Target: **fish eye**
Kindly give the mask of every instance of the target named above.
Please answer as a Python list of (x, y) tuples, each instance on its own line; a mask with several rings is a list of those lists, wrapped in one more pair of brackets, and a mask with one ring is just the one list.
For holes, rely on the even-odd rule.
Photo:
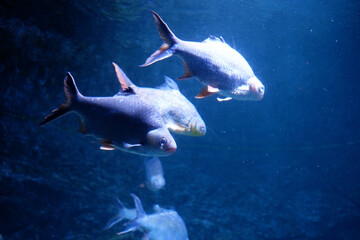
[(166, 137), (165, 139), (164, 137), (160, 139), (160, 143), (162, 147), (163, 146), (167, 143)]
[(262, 86), (259, 88), (259, 92), (264, 92), (265, 88), (266, 87)]
[(201, 127), (200, 125), (200, 130), (201, 132), (205, 132), (205, 126), (203, 124)]

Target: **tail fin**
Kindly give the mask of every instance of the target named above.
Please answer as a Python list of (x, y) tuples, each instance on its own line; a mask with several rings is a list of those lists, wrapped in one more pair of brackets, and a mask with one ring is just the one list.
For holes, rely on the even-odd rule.
[(117, 214), (112, 217), (107, 223), (103, 229), (106, 230), (110, 229), (112, 226), (125, 219), (126, 220), (134, 220), (136, 217), (136, 209), (129, 209), (125, 207), (121, 201), (117, 198), (115, 198), (115, 204), (117, 208)]
[(156, 12), (152, 11), (151, 12), (153, 15), (155, 22), (159, 32), (160, 37), (164, 43), (161, 47), (148, 58), (146, 60), (144, 64), (139, 66), (142, 67), (148, 66), (156, 62), (172, 56), (174, 52), (175, 51), (170, 48), (178, 41), (178, 39), (172, 32), (167, 25)]
[(152, 13), (157, 27), (161, 38), (163, 42), (171, 47), (176, 41), (177, 38), (176, 37), (172, 32), (167, 25), (156, 12), (152, 11), (150, 12)]
[(64, 80), (64, 90), (66, 99), (65, 102), (56, 109), (54, 109), (47, 117), (46, 115), (45, 119), (38, 125), (41, 126), (65, 114), (69, 112), (71, 107), (71, 105), (76, 97), (80, 94), (77, 88), (74, 80), (71, 74), (68, 72)]

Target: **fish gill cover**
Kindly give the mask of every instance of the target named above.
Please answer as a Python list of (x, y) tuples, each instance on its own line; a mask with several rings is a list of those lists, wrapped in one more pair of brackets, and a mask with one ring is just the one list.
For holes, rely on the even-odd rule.
[[(0, 114), (1, 147), (0, 172), (0, 239), (118, 239), (115, 233), (123, 230), (121, 223), (104, 232), (103, 227), (114, 213), (113, 198), (117, 197), (127, 206), (134, 206), (128, 194), (135, 193), (141, 200), (147, 213), (154, 203), (168, 209), (175, 209), (185, 222), (190, 239), (358, 239), (360, 219), (359, 105), (360, 5), (357, 1), (318, 1), (314, 2), (294, 1), (166, 1), (110, 1), (36, 1), (6, 0), (0, 2), (0, 74)], [(197, 138), (173, 135), (179, 147), (174, 155), (161, 159), (167, 186), (155, 193), (141, 187), (144, 180), (143, 158), (118, 151), (100, 151), (92, 138), (83, 137), (78, 132), (77, 117), (69, 115), (43, 128), (36, 127), (45, 115), (64, 100), (62, 81), (67, 70), (73, 74), (83, 93), (89, 96), (112, 96), (120, 89), (111, 62), (119, 63), (136, 85), (152, 87), (162, 84), (165, 75), (175, 79), (183, 74), (184, 69), (179, 59), (171, 58), (146, 68), (138, 67), (161, 43), (149, 9), (157, 11), (180, 39), (201, 42), (211, 35), (222, 36), (228, 44), (242, 54), (266, 88), (264, 99), (259, 102), (232, 101), (219, 103), (214, 96), (199, 100), (193, 99), (202, 86), (194, 79), (177, 81), (180, 90), (194, 105), (206, 123), (207, 131), (205, 136)]]

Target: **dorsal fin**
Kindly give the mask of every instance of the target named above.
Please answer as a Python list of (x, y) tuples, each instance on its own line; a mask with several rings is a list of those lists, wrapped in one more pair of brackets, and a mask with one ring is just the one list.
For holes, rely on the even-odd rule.
[(130, 195), (133, 197), (137, 213), (137, 218), (141, 218), (146, 216), (146, 214), (144, 210), (140, 200), (135, 194), (131, 193)]
[(219, 38), (212, 35), (210, 35), (209, 38), (208, 38), (203, 41), (204, 43), (209, 42), (219, 42), (226, 43), (222, 36), (219, 37)]
[(136, 94), (136, 93), (132, 87), (129, 87), (123, 90), (121, 90), (114, 96), (126, 96)]
[(179, 91), (179, 90), (178, 86), (174, 80), (166, 76), (164, 76), (164, 78), (165, 82), (161, 85), (157, 87), (158, 89), (167, 90), (175, 90)]
[(124, 90), (125, 90), (129, 88), (129, 87), (133, 88), (136, 87), (126, 75), (122, 70), (116, 63), (112, 62), (113, 66), (114, 66), (117, 77), (123, 91)]

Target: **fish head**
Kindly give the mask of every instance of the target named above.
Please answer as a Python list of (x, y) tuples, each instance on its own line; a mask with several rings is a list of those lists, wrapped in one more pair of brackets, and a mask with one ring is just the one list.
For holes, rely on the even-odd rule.
[(206, 134), (206, 126), (203, 120), (200, 116), (199, 118), (194, 118), (190, 123), (190, 131), (192, 136), (202, 136)]
[(153, 191), (157, 191), (161, 189), (165, 186), (166, 183), (164, 177), (161, 175), (154, 175), (156, 176), (152, 176), (149, 183), (148, 184), (148, 188)]
[(177, 147), (176, 143), (174, 139), (170, 133), (167, 128), (163, 127), (152, 130), (147, 133), (147, 142), (148, 144), (151, 148), (154, 154), (158, 155), (159, 156), (166, 156), (170, 155), (176, 151)]
[(239, 86), (236, 87), (231, 93), (231, 95), (225, 94), (223, 95), (242, 101), (258, 101), (262, 99), (265, 91), (265, 87), (264, 86), (260, 81), (259, 79), (254, 76), (254, 77), (249, 78), (248, 81), (247, 81)]
[(250, 78), (247, 83), (249, 87), (249, 96), (251, 100), (257, 101), (263, 99), (264, 94), (265, 92), (265, 88), (264, 86), (258, 78), (254, 76), (255, 77)]

